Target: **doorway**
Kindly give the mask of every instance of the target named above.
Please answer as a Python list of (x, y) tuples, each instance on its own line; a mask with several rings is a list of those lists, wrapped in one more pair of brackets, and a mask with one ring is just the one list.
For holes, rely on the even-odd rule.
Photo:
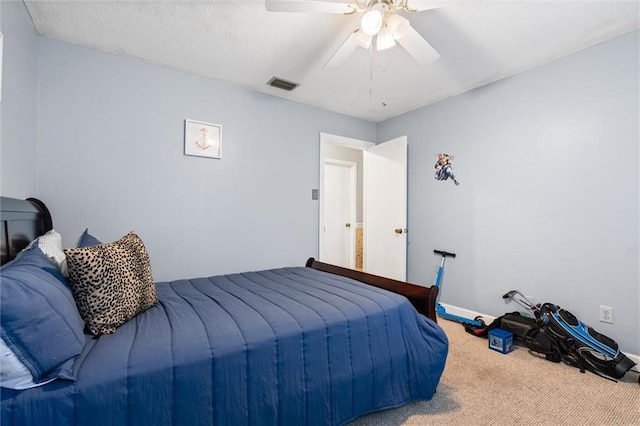
[[(399, 280), (406, 281), (406, 256), (407, 242), (406, 211), (407, 207), (406, 162), (407, 149), (405, 136), (381, 144), (334, 135), (321, 133), (320, 145), (319, 250), (320, 261), (376, 274)], [(351, 212), (351, 216), (334, 211), (337, 199), (345, 196), (345, 184), (336, 184), (336, 164), (353, 164), (357, 174), (356, 179), (355, 214)], [(326, 225), (333, 222), (331, 230)]]

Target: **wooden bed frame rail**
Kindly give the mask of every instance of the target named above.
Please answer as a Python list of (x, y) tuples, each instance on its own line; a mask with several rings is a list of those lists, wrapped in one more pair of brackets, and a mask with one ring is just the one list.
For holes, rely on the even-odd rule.
[(426, 287), (401, 281), (383, 277), (359, 271), (333, 265), (317, 261), (313, 258), (309, 258), (306, 263), (306, 267), (354, 279), (363, 283), (387, 290), (404, 296), (411, 302), (418, 312), (437, 322), (436, 309), (436, 301), (438, 293), (438, 288), (434, 286)]

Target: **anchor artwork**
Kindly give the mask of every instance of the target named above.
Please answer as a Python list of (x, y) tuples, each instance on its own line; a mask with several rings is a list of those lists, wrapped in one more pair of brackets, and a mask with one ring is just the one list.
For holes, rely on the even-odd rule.
[(213, 158), (221, 158), (221, 149), (222, 145), (221, 134), (222, 130), (221, 126), (215, 124), (186, 119), (185, 122), (185, 135), (184, 139), (185, 147), (185, 155)]

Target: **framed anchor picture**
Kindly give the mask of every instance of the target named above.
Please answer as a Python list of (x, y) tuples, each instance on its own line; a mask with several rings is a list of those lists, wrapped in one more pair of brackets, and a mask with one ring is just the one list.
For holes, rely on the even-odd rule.
[(186, 118), (184, 132), (184, 151), (185, 155), (220, 159), (222, 151), (222, 128), (220, 125), (187, 119)]

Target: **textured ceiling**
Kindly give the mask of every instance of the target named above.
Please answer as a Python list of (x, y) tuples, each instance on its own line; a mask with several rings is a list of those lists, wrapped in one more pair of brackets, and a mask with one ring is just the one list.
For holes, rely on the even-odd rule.
[[(339, 69), (323, 69), (324, 64), (358, 25), (360, 16), (266, 11), (263, 0), (157, 1), (85, 1), (25, 0), (37, 30), (41, 35), (218, 80), (371, 121), (378, 122), (534, 67), (639, 28), (639, 1), (526, 1), (450, 0), (438, 1), (442, 8), (405, 15), (415, 29), (441, 54), (440, 59), (429, 65), (419, 65), (399, 46), (380, 53), (358, 48)], [(298, 88), (289, 93), (265, 84), (273, 76), (300, 83)]]

